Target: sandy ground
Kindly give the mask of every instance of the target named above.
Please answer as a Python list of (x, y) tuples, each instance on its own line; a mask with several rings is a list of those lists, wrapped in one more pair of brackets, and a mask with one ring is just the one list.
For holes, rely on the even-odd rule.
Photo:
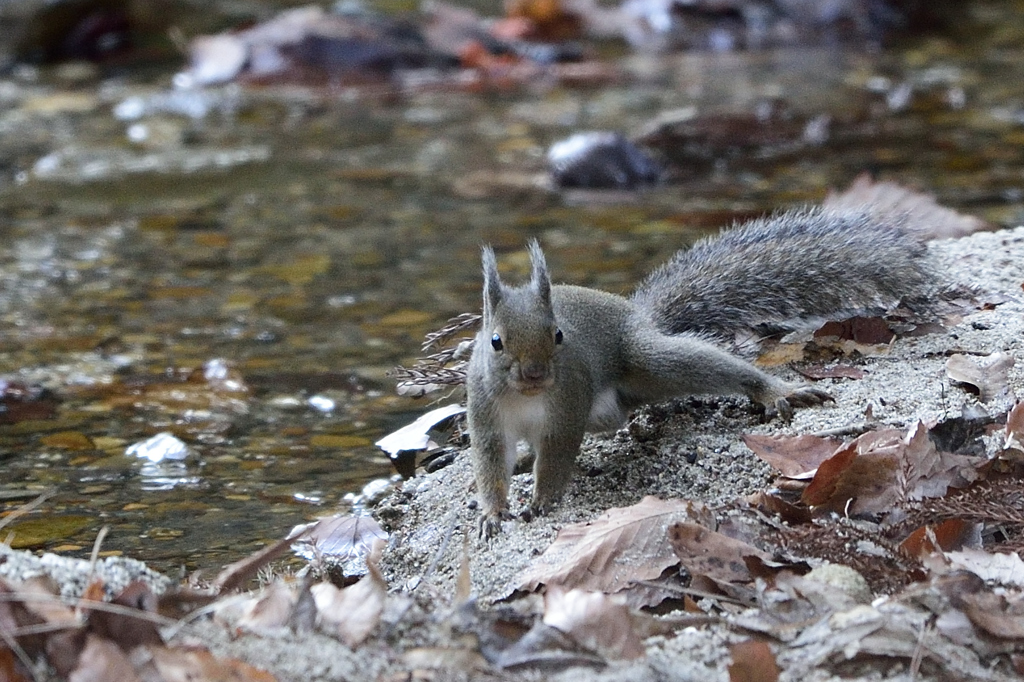
[[(449, 660), (446, 668), (436, 669), (402, 660), (403, 651), (451, 642), (447, 622), (466, 535), (473, 591), (483, 609), (512, 594), (521, 571), (551, 543), (560, 527), (595, 517), (608, 508), (632, 505), (647, 495), (722, 503), (765, 487), (773, 478), (770, 468), (752, 455), (739, 438), (744, 433), (811, 433), (862, 423), (868, 405), (876, 420), (896, 427), (956, 415), (978, 399), (946, 378), (945, 363), (951, 353), (986, 354), (1004, 350), (1017, 360), (1010, 373), (1011, 393), (1024, 397), (1024, 229), (1020, 228), (932, 244), (939, 270), (946, 279), (1004, 295), (1007, 300), (993, 309), (975, 312), (944, 332), (896, 340), (885, 353), (851, 361), (868, 373), (861, 380), (827, 379), (818, 383), (835, 395), (836, 403), (797, 412), (791, 424), (761, 423), (746, 399), (687, 399), (643, 410), (623, 432), (587, 439), (580, 461), (580, 471), (561, 504), (550, 515), (529, 521), (506, 521), (501, 535), (488, 545), (476, 537), (477, 512), (471, 505), (472, 476), (465, 452), (438, 472), (409, 480), (374, 509), (376, 517), (392, 534), (382, 567), (393, 594), (419, 583), (413, 599), (394, 597), (384, 615), (386, 633), (354, 651), (321, 634), (268, 638), (245, 636), (231, 641), (220, 627), (208, 622), (188, 629), (183, 637), (198, 637), (218, 654), (232, 655), (272, 671), (279, 680), (535, 679), (628, 681), (728, 679), (728, 644), (747, 637), (722, 626), (691, 628), (646, 640), (647, 656), (634, 662), (613, 664), (601, 670), (503, 672), (479, 667), (479, 661)], [(830, 680), (831, 674), (798, 664), (779, 651), (784, 680)], [(896, 663), (887, 668), (869, 667), (855, 679), (912, 679), (904, 666)], [(525, 505), (531, 484), (530, 474), (515, 477), (512, 496), (514, 510)], [(1010, 398), (985, 405), (992, 414), (1009, 408)], [(0, 574), (19, 574), (11, 560), (0, 564)], [(799, 378), (787, 369), (779, 371), (792, 380)]]

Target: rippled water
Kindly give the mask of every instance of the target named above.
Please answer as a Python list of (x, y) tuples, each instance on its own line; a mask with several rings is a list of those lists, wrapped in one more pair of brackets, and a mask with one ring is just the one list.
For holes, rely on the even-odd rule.
[[(112, 526), (103, 548), (130, 553), (161, 567), (216, 568), (311, 517), (332, 512), (344, 495), (392, 471), (372, 441), (426, 409), (426, 405), (394, 396), (386, 370), (415, 357), (421, 337), (452, 315), (479, 307), (478, 245), (493, 242), (513, 269), (525, 270), (524, 242), (539, 236), (557, 279), (623, 291), (653, 265), (704, 230), (784, 204), (814, 201), (866, 170), (933, 192), (941, 201), (1006, 225), (1024, 218), (1024, 71), (1020, 19), (1009, 12), (967, 47), (936, 38), (868, 54), (819, 49), (712, 55), (624, 56), (615, 59), (623, 76), (612, 84), (574, 88), (553, 83), (480, 91), (430, 85), (333, 89), (223, 87), (186, 97), (168, 95), (174, 68), (70, 79), (58, 69), (18, 70), (0, 79), (0, 376), (49, 390), (50, 411), (0, 425), (0, 503), (9, 511), (44, 489), (55, 491), (14, 538), (16, 543), (85, 555), (100, 525)], [(665, 185), (640, 195), (559, 194), (545, 187), (544, 151), (551, 143), (579, 130), (606, 129), (636, 134), (664, 114), (771, 116), (800, 132), (784, 144), (737, 145), (680, 167)], [(191, 450), (185, 461), (144, 462), (124, 455), (127, 447), (161, 432), (174, 432)], [(226, 365), (236, 386), (208, 371)]]

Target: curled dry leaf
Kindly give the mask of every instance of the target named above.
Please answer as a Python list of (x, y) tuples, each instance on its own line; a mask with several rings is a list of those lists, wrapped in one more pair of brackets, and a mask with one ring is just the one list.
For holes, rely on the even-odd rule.
[(801, 501), (808, 505), (834, 511), (844, 511), (852, 499), (849, 509), (851, 513), (887, 513), (903, 501), (944, 496), (949, 487), (963, 487), (978, 477), (977, 469), (986, 460), (938, 451), (928, 436), (928, 428), (918, 421), (905, 435), (897, 429), (885, 429), (865, 434), (840, 449), (830, 458), (821, 464), (811, 482), (802, 494)]
[(544, 624), (561, 630), (583, 646), (596, 651), (607, 659), (634, 659), (643, 656), (644, 650), (641, 640), (633, 626), (633, 621), (624, 596), (585, 591), (576, 589), (566, 591), (556, 587), (550, 587), (546, 594), (543, 620)]
[(946, 367), (947, 375), (953, 380), (973, 386), (977, 389), (981, 401), (986, 403), (1008, 394), (1008, 374), (1015, 362), (1013, 357), (1007, 353), (1000, 351), (983, 357), (970, 356), (959, 354), (954, 354), (947, 360)]
[(521, 574), (517, 582), (519, 590), (534, 591), (542, 584), (610, 593), (625, 589), (637, 581), (657, 579), (664, 570), (679, 562), (667, 540), (668, 527), (680, 521), (689, 520), (710, 522), (709, 511), (702, 506), (689, 501), (673, 500), (664, 501), (649, 495), (634, 506), (609, 510), (591, 522), (566, 526), (560, 530), (553, 544)]
[[(350, 564), (359, 564), (359, 571), (353, 574), (357, 576), (365, 573), (365, 561), (376, 540), (386, 540), (389, 536), (372, 517), (347, 515), (327, 517), (310, 524), (296, 526), (290, 535), (301, 535), (291, 547), (294, 551), (308, 560), (325, 559), (334, 564), (339, 564), (348, 569)], [(346, 576), (351, 573), (346, 569)]]

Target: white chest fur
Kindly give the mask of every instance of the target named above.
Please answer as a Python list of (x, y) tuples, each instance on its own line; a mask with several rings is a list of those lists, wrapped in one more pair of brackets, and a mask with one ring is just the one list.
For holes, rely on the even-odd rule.
[(536, 449), (549, 426), (548, 421), (549, 412), (546, 397), (543, 393), (533, 396), (526, 396), (516, 393), (502, 397), (499, 411), (505, 444), (505, 462), (510, 472), (514, 466), (517, 454), (516, 447), (519, 441), (524, 440)]

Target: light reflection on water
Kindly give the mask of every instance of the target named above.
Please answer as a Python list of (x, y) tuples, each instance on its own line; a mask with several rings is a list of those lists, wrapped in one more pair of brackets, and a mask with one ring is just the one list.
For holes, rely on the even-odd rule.
[(167, 460), (159, 462), (147, 462), (142, 464), (139, 470), (139, 489), (144, 492), (166, 491), (181, 487), (198, 487), (204, 483), (202, 477), (190, 473), (188, 464), (184, 462)]

